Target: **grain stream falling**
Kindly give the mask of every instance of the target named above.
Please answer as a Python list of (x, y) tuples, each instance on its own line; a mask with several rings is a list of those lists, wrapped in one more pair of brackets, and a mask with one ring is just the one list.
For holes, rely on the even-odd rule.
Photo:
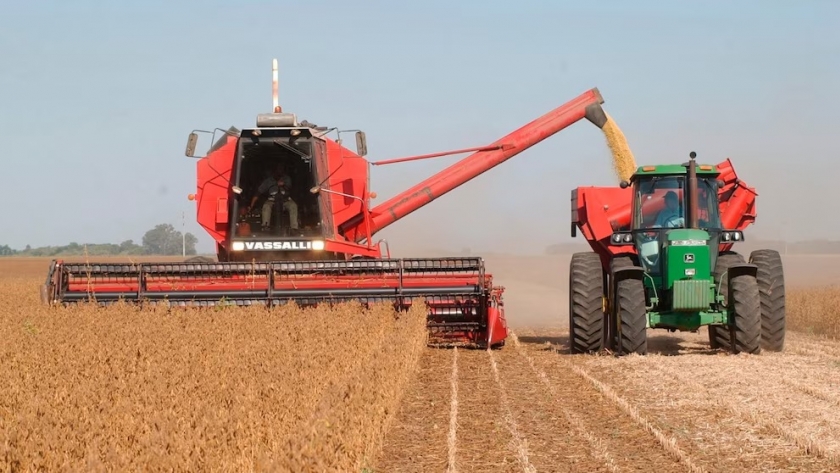
[(130, 306), (45, 308), (37, 298), (37, 282), (7, 279), (0, 282), (0, 392), (0, 471), (102, 471), (202, 470), (243, 471), (359, 471), (376, 454), (427, 338), (422, 304), (396, 318), (392, 309), (383, 305), (366, 310), (353, 304), (308, 310), (293, 307), (172, 310), (161, 308), (138, 309)]
[(605, 112), (607, 120), (602, 129), (613, 158), (613, 169), (620, 181), (625, 180), (629, 180), (637, 167), (634, 156), (624, 134), (615, 121)]

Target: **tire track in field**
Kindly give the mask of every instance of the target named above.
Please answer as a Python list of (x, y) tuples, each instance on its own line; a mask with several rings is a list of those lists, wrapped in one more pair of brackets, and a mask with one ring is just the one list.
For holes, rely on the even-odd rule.
[[(527, 361), (531, 368), (531, 372), (542, 382), (549, 395), (552, 400), (556, 400), (553, 405), (560, 409), (562, 415), (569, 427), (586, 440), (589, 445), (590, 453), (592, 457), (600, 461), (603, 466), (611, 473), (620, 473), (621, 470), (604, 444), (602, 440), (589, 431), (581, 419), (563, 406), (562, 401), (559, 397), (555, 387), (548, 378), (543, 371), (536, 367), (532, 358), (523, 350), (519, 341), (513, 334), (512, 338), (516, 352)], [(585, 471), (595, 471), (595, 467), (590, 467)], [(564, 453), (569, 449), (564, 448)], [(571, 455), (566, 453), (567, 457)]]
[[(491, 365), (484, 350), (465, 349), (458, 352), (458, 403), (457, 440), (458, 448), (456, 458), (458, 470), (464, 472), (522, 472), (516, 453), (510, 446), (513, 438), (505, 422), (500, 390), (495, 381)], [(440, 376), (449, 371), (444, 365), (438, 364), (438, 376), (448, 380), (446, 375)], [(434, 471), (446, 470), (445, 460)], [(444, 399), (448, 399), (448, 394), (444, 394)]]
[[(718, 398), (717, 404), (726, 409), (731, 415), (762, 429), (771, 431), (783, 439), (796, 445), (807, 454), (816, 456), (818, 458), (836, 459), (835, 455), (827, 449), (821, 443), (810, 436), (792, 429), (787, 425), (770, 416), (765, 416), (753, 408), (740, 406), (729, 398), (721, 399), (708, 387), (676, 372), (665, 370), (658, 366), (653, 367), (662, 377), (668, 377), (681, 384), (697, 392), (705, 392), (709, 398)], [(745, 370), (739, 375), (746, 376), (749, 370)], [(759, 396), (757, 389), (752, 396)]]
[(448, 350), (427, 350), (422, 355), (416, 376), (408, 386), (401, 405), (384, 440), (382, 449), (375, 468), (376, 472), (415, 472), (446, 471), (449, 457), (448, 446), (448, 428), (450, 421), (450, 411), (447, 407), (450, 399), (451, 380), (449, 374), (452, 364), (452, 353)]
[[(551, 394), (557, 411), (565, 409), (577, 414), (578, 419), (583, 419), (577, 429), (573, 420), (562, 436), (574, 435), (586, 446), (589, 457), (597, 462), (601, 471), (678, 471), (705, 472), (676, 446), (676, 442), (663, 435), (657, 437), (655, 427), (651, 436), (651, 424), (633, 413), (636, 409), (624, 400), (615, 401), (615, 396), (610, 397), (610, 388), (602, 383), (591, 383), (592, 378), (575, 371), (576, 366), (563, 359), (567, 355), (529, 343), (521, 343), (515, 333), (510, 335), (514, 346), (518, 345), (521, 352), (515, 354), (523, 364), (530, 364), (524, 360), (531, 359), (536, 371), (544, 374), (545, 380), (541, 382), (555, 387), (548, 391), (545, 385), (543, 391)], [(517, 371), (532, 371), (527, 365)], [(590, 467), (573, 471), (595, 471)], [(593, 446), (600, 454), (592, 455)], [(604, 460), (612, 457), (612, 462)], [(536, 378), (544, 378), (538, 374)]]
[[(764, 429), (772, 431), (785, 440), (794, 443), (806, 453), (840, 466), (840, 414), (830, 406), (833, 397), (817, 389), (809, 389), (798, 379), (814, 373), (814, 367), (805, 361), (793, 365), (785, 362), (789, 357), (782, 354), (771, 354), (760, 356), (726, 357), (717, 373), (710, 373), (706, 380), (719, 382), (700, 383), (674, 370), (666, 370), (660, 364), (654, 368), (677, 382), (707, 393), (711, 397), (720, 397), (725, 391), (726, 397), (722, 404), (733, 415)], [(795, 396), (786, 386), (803, 387), (807, 397)], [(730, 382), (725, 376), (736, 370), (737, 382)], [(731, 370), (733, 364), (738, 365)]]
[[(587, 363), (589, 370), (603, 379), (609, 379), (626, 398), (634, 398), (661, 429), (683, 440), (684, 449), (698, 461), (716, 468), (736, 470), (834, 471), (836, 467), (827, 450), (814, 442), (802, 431), (796, 432), (768, 411), (785, 412), (787, 404), (779, 399), (772, 399), (764, 412), (756, 411), (754, 401), (763, 402), (760, 378), (781, 388), (781, 383), (773, 378), (781, 373), (778, 369), (758, 364), (768, 361), (766, 356), (692, 355), (668, 356), (648, 355), (621, 357), (591, 357)], [(787, 402), (797, 409), (799, 403), (796, 399)], [(781, 389), (781, 394), (787, 395), (789, 390)]]
[(523, 471), (527, 473), (536, 473), (536, 470), (529, 460), (528, 447), (519, 431), (519, 428), (511, 410), (505, 387), (500, 378), (499, 373), (498, 365), (492, 350), (489, 349), (485, 351), (488, 354), (495, 381), (498, 387), (502, 406), (504, 410), (504, 419), (512, 438), (511, 447), (516, 454)]
[(840, 408), (840, 398), (835, 394), (830, 393), (818, 387), (803, 383), (802, 382), (788, 379), (781, 379), (782, 383), (805, 394), (830, 404), (836, 408)]

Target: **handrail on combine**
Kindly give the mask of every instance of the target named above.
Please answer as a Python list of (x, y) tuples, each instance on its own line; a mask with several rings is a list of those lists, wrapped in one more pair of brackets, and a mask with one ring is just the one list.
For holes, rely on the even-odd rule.
[(323, 187), (319, 185), (311, 188), (310, 191), (313, 194), (324, 192), (350, 198), (361, 202), (362, 211), (364, 216), (365, 237), (364, 241), (368, 248), (373, 248), (373, 245), (371, 244), (372, 236), (370, 222), (370, 211), (364, 200), (361, 197), (332, 190), (323, 188)]

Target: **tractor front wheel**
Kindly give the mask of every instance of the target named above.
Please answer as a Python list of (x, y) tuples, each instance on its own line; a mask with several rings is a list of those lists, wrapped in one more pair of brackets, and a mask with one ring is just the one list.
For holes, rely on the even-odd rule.
[[(720, 286), (720, 293), (724, 298), (723, 307), (730, 307), (728, 285), (727, 272), (730, 267), (736, 264), (745, 263), (745, 259), (741, 254), (731, 251), (722, 252), (718, 255), (715, 267), (714, 278), (715, 284)], [(727, 326), (713, 325), (709, 325), (708, 330), (710, 345), (713, 350), (730, 346), (730, 332)]]
[(569, 343), (572, 354), (598, 352), (602, 347), (603, 317), (603, 297), (604, 293), (603, 272), (600, 256), (596, 253), (587, 252), (573, 254), (570, 264), (569, 283)]
[(758, 267), (757, 278), (761, 301), (762, 337), (761, 344), (763, 350), (778, 352), (783, 351), (786, 331), (785, 294), (785, 287), (783, 267), (780, 254), (774, 250), (763, 249), (754, 251), (750, 255), (750, 262)]
[[(612, 321), (617, 333), (618, 354), (623, 355), (634, 353), (641, 355), (647, 355), (647, 320), (646, 295), (643, 280), (635, 277), (626, 277), (616, 281), (613, 273), (611, 279), (614, 286), (614, 304)], [(612, 268), (617, 269), (628, 266), (634, 266), (634, 263), (630, 257), (617, 257), (612, 260)]]
[(732, 278), (729, 282), (729, 309), (732, 313), (730, 329), (731, 349), (733, 353), (740, 353), (759, 354), (761, 350), (761, 307), (758, 280), (750, 274), (742, 274)]

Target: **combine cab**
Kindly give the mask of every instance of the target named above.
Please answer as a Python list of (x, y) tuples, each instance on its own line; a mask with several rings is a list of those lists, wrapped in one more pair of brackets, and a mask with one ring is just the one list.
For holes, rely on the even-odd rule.
[(711, 347), (728, 347), (734, 352), (758, 353), (762, 350), (782, 351), (784, 343), (785, 324), (783, 271), (780, 255), (774, 250), (756, 250), (750, 256), (749, 263), (731, 247), (743, 240), (743, 229), (755, 220), (755, 191), (737, 178), (729, 160), (717, 165), (696, 165), (693, 151), (687, 164), (681, 165), (644, 166), (618, 188), (580, 187), (572, 192), (572, 236), (580, 229), (594, 251), (574, 254), (570, 264), (570, 334), (572, 352), (581, 353), (607, 349), (622, 354), (632, 353), (645, 354), (647, 350), (646, 328), (662, 328), (672, 331), (696, 331), (702, 326), (708, 326)]
[[(428, 306), (428, 325), (432, 344), (490, 347), (502, 345), (508, 335), (501, 292), (480, 258), (435, 258), (403, 259), (391, 258), (389, 248), (373, 238), (382, 229), (455, 188), (584, 118), (602, 128), (606, 120), (599, 92), (595, 88), (486, 146), (371, 163), (366, 160), (367, 146), (365, 133), (355, 130), (356, 152), (342, 146), (341, 131), (298, 120), (295, 114), (282, 111), (277, 100), (277, 69), (274, 63), (274, 112), (257, 115), (255, 128), (216, 130), (208, 153), (197, 160), (197, 192), (189, 197), (197, 203), (197, 221), (216, 242), (218, 262), (119, 264), (102, 263), (70, 264), (53, 260), (43, 292), (45, 303), (60, 304), (94, 300), (103, 305), (117, 301), (184, 306), (225, 304), (274, 306), (292, 301), (304, 306), (352, 299), (365, 303), (386, 301), (401, 309), (420, 302)], [(369, 206), (375, 195), (369, 188), (369, 166), (464, 153), (473, 154), (377, 206)], [(200, 130), (189, 135), (186, 154), (194, 157)], [(339, 140), (326, 136), (336, 131)]]

